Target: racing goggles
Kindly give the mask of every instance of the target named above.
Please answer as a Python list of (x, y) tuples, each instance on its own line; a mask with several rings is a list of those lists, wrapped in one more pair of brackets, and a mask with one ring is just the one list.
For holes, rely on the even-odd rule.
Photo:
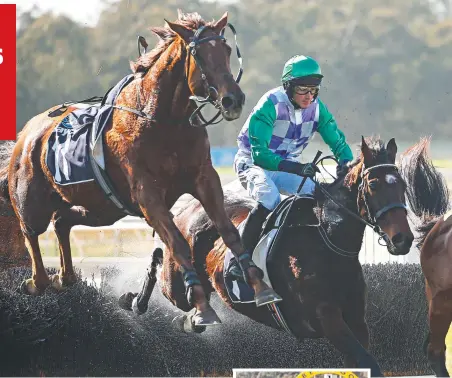
[(309, 93), (313, 95), (314, 96), (318, 95), (319, 91), (320, 88), (317, 86), (311, 87), (296, 85), (294, 88), (295, 93), (299, 94), (300, 95), (305, 95)]

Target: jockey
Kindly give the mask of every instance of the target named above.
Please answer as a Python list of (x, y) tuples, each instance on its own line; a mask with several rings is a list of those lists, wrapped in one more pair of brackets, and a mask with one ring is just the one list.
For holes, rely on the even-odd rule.
[(250, 212), (243, 231), (242, 240), (245, 249), (251, 253), (257, 244), (263, 223), (268, 215), (280, 202), (280, 193), (289, 195), (295, 194), (304, 176), (308, 178), (300, 192), (305, 195), (313, 195), (316, 186), (311, 179), (319, 169), (312, 163), (303, 164), (297, 161), (303, 151), (317, 131), (332, 151), (339, 163), (337, 167), (337, 175), (345, 173), (348, 169), (347, 163), (353, 159), (353, 155), (343, 133), (338, 129), (335, 119), (318, 96), (321, 82), (323, 77), (319, 64), (312, 58), (308, 56), (297, 55), (288, 60), (284, 66), (282, 77), (282, 86), (272, 89), (263, 95), (247, 119), (237, 138), (239, 149), (234, 160), (234, 170), (250, 196), (258, 202), (257, 206)]

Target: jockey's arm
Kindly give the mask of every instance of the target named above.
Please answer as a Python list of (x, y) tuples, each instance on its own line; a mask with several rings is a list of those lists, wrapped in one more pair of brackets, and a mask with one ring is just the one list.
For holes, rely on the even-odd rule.
[(326, 144), (328, 145), (336, 158), (341, 165), (345, 162), (353, 160), (353, 155), (350, 147), (346, 142), (344, 134), (338, 127), (334, 117), (329, 111), (325, 104), (319, 99), (319, 124), (317, 130)]
[(276, 119), (276, 110), (270, 98), (264, 100), (263, 98), (255, 107), (249, 123), (249, 135), (251, 154), (254, 164), (264, 169), (268, 170), (277, 171), (279, 163), (283, 160), (283, 158), (272, 152), (269, 147), (273, 132), (274, 123)]

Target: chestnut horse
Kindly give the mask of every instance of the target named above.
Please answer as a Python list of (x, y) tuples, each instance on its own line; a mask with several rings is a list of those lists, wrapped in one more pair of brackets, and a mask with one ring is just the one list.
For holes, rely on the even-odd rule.
[[(206, 23), (198, 13), (183, 14), (180, 10), (176, 22), (166, 21), (165, 27), (150, 28), (160, 39), (155, 48), (139, 57), (131, 66), (134, 76), (133, 81), (122, 90), (116, 101), (111, 122), (104, 129), (104, 151), (107, 173), (123, 203), (136, 214), (143, 217), (165, 243), (173, 259), (184, 274), (187, 295), (198, 309), (197, 320), (200, 324), (216, 324), (218, 319), (207, 299), (190, 259), (190, 247), (174, 223), (169, 209), (182, 194), (190, 193), (201, 202), (227, 245), (239, 256), (246, 255), (237, 230), (225, 213), (223, 194), (219, 177), (212, 165), (207, 131), (197, 116), (194, 125), (192, 115), (197, 113), (197, 106), (193, 99), (214, 104), (228, 122), (241, 116), (245, 96), (231, 74), (230, 63), (231, 48), (224, 37), (224, 29), (228, 26), (227, 13), (215, 23)], [(99, 226), (110, 225), (126, 215), (104, 193), (95, 181), (64, 186), (56, 184), (46, 163), (47, 142), (54, 129), (71, 111), (70, 107), (59, 116), (50, 117), (60, 105), (32, 118), (20, 133), (11, 156), (7, 181), (10, 199), (21, 226), (32, 261), (33, 276), (22, 284), (24, 292), (37, 295), (50, 285), (59, 290), (77, 280), (73, 269), (69, 236), (71, 228), (76, 225)], [(61, 263), (60, 273), (49, 278), (44, 267), (37, 237), (46, 231), (51, 219), (58, 239)], [(256, 289), (256, 298), (271, 302), (279, 299), (261, 279), (257, 267), (243, 264), (249, 281)]]
[(445, 339), (452, 320), (452, 220), (450, 208), (450, 194), (443, 176), (434, 166), (428, 154), (429, 139), (423, 137), (421, 141), (406, 151), (402, 173), (408, 184), (407, 198), (411, 208), (420, 221), (417, 230), (420, 234), (417, 246), (420, 250), (420, 261), (423, 273), (425, 277), (426, 295), (429, 310), (428, 314), (429, 332), (426, 342), (427, 354), (430, 365), (435, 374), (442, 377), (449, 376), (445, 362)]
[[(363, 239), (366, 225), (370, 226), (386, 241), (388, 250), (392, 255), (404, 255), (408, 253), (414, 239), (407, 220), (405, 200), (405, 184), (395, 164), (397, 147), (393, 138), (386, 146), (378, 139), (367, 142), (363, 138), (360, 156), (353, 162), (347, 176), (338, 178), (331, 184), (318, 184), (314, 200), (298, 196), (288, 216), (278, 242), (265, 241), (259, 244), (273, 243), (266, 265), (272, 286), (284, 298), (280, 304), (257, 309), (253, 304), (233, 302), (229, 297), (224, 278), (224, 258), (228, 248), (221, 240), (208, 216), (196, 199), (191, 200), (174, 219), (176, 223), (192, 246), (193, 260), (207, 292), (217, 292), (223, 301), (235, 310), (263, 324), (290, 332), (298, 339), (326, 337), (344, 355), (347, 367), (372, 368), (372, 376), (382, 376), (379, 365), (367, 350), (369, 343), (369, 333), (365, 318), (366, 304), (366, 285), (358, 256)], [(189, 311), (191, 307), (184, 296), (183, 284), (180, 272), (172, 268), (172, 256), (157, 248), (143, 288), (138, 295), (138, 307), (141, 312), (147, 309), (147, 302), (157, 279), (157, 266), (163, 258), (163, 268), (159, 276), (162, 292), (172, 303), (184, 311)], [(225, 206), (228, 215), (237, 227), (243, 222), (254, 205), (254, 201), (225, 190)], [(274, 220), (284, 216), (277, 212), (295, 197), (291, 196), (282, 202), (269, 218), (263, 232), (264, 238), (275, 230)], [(191, 316), (183, 315), (181, 321), (176, 319), (185, 330), (202, 332), (206, 327), (193, 327)], [(282, 314), (283, 321), (278, 321), (272, 316), (272, 312)]]
[[(7, 188), (0, 188), (0, 269), (14, 267), (30, 265), (31, 261), (25, 245), (24, 238), (22, 234), (19, 222), (7, 195), (3, 194), (7, 192)], [(9, 152), (14, 143), (10, 141), (2, 141), (0, 144), (0, 180), (7, 177), (9, 157)]]

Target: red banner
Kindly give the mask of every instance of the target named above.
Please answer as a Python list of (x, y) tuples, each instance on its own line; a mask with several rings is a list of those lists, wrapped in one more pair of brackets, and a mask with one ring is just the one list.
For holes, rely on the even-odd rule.
[(0, 140), (16, 140), (16, 4), (0, 4), (0, 107), (1, 111), (0, 132)]

